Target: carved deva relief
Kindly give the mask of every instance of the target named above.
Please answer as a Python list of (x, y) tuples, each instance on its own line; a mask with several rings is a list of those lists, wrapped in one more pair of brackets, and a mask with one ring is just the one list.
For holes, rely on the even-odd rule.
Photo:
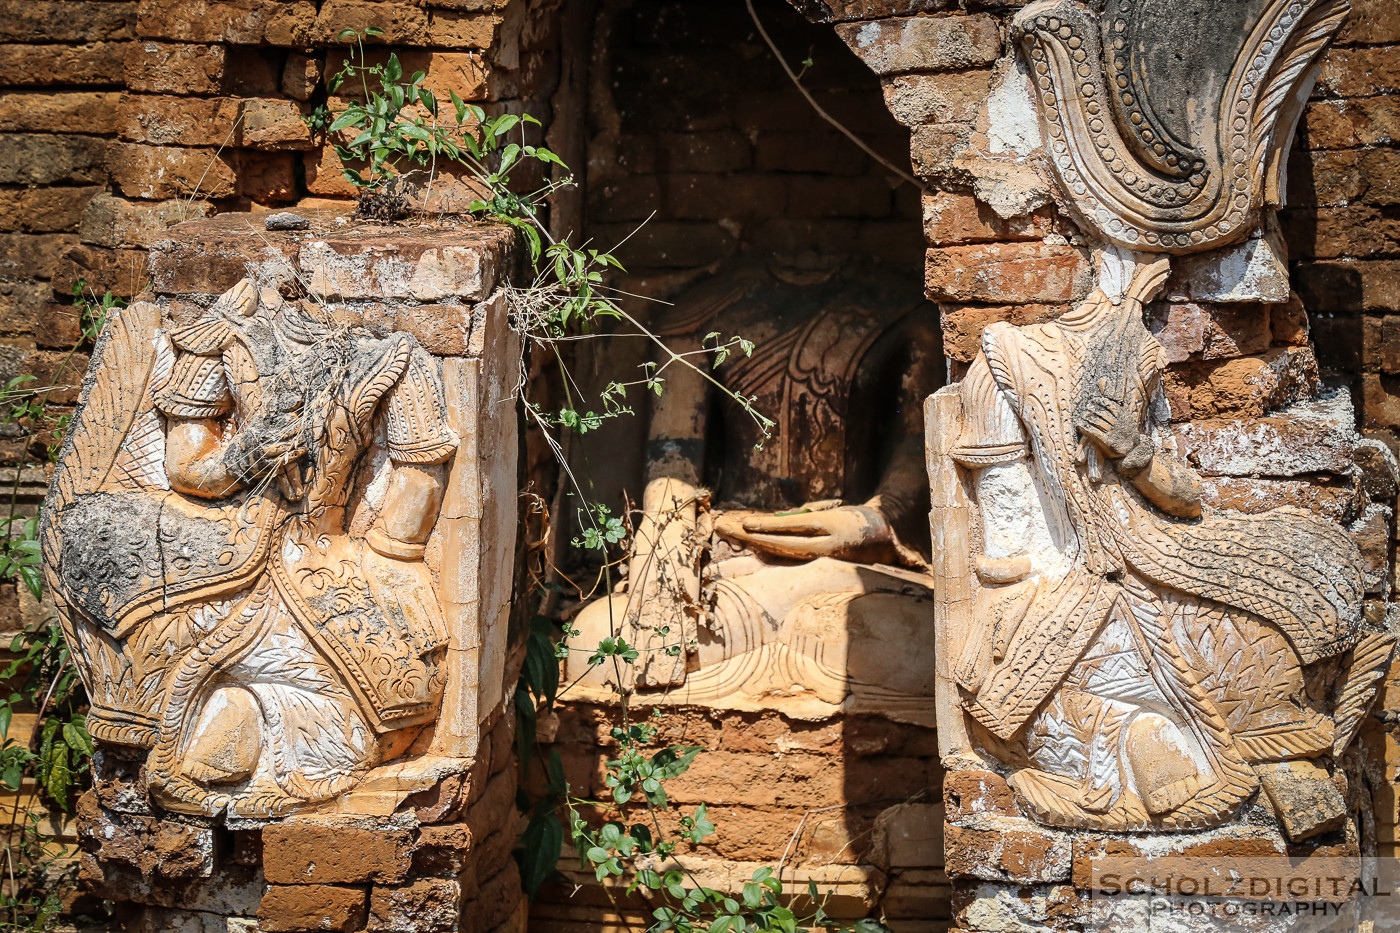
[(152, 797), (169, 810), (193, 814), (269, 818), (350, 792), (377, 766), (418, 748), (442, 701), (447, 630), (437, 592), (437, 522), (447, 464), (458, 444), (447, 423), (439, 363), (404, 333), (382, 338), (324, 321), (315, 306), (242, 282), (184, 327), (163, 322), (157, 306), (138, 302), (112, 321), (99, 351), (44, 509), (43, 547), (66, 634), (91, 697), (90, 730), (99, 742), (149, 752), (144, 773)]
[(1344, 530), (1291, 507), (1249, 517), (1204, 506), (1199, 477), (1173, 453), (1161, 384), (1165, 353), (1144, 325), (1143, 305), (1163, 290), (1175, 255), (1220, 247), (1252, 234), (1267, 206), (1279, 202), (1283, 158), (1316, 56), (1339, 25), (1346, 4), (1326, 2), (1108, 2), (1096, 13), (1084, 4), (1057, 0), (1032, 4), (1018, 14), (1014, 25), (1037, 85), (1043, 125), (1063, 204), (1100, 243), (1097, 288), (1080, 306), (1054, 322), (1025, 326), (991, 324), (963, 381), (932, 396), (926, 407), (939, 639), (939, 727), (945, 765), (1003, 770), (1029, 816), (1056, 827), (1136, 832), (1202, 829), (1225, 823), (1261, 789), (1295, 841), (1340, 827), (1346, 808), (1332, 767), (1357, 734), (1394, 650), (1394, 637), (1362, 621), (1362, 557)]

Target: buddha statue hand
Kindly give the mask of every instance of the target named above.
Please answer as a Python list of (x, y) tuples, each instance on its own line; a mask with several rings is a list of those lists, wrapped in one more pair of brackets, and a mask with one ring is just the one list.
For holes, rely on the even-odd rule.
[(815, 503), (796, 511), (771, 514), (742, 513), (721, 516), (716, 524), (716, 532), (729, 540), (775, 556), (798, 560), (812, 560), (823, 557), (859, 562), (892, 562), (896, 560), (895, 536), (891, 526), (883, 514), (872, 505), (841, 505), (835, 502)]

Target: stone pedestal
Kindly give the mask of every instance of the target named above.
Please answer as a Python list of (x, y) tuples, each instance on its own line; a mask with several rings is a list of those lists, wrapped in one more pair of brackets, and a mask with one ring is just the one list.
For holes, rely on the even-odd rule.
[[(95, 787), (80, 803), (83, 875), (134, 931), (486, 931), (523, 929), (525, 905), (512, 852), (516, 837), (514, 719), (507, 702), (517, 674), (508, 629), (515, 570), (519, 346), (500, 291), (512, 262), (511, 231), (487, 225), (367, 226), (314, 210), (306, 230), (269, 232), (257, 215), (226, 215), (179, 226), (151, 252), (149, 289), (109, 325), (97, 353), (45, 513), (46, 569), (94, 705)], [(147, 547), (128, 516), (149, 516), (154, 534)]]

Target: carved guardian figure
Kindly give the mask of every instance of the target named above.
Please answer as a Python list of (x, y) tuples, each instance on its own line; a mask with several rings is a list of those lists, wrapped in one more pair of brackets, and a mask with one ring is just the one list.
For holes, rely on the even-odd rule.
[(436, 716), (443, 689), (447, 631), (424, 549), (438, 516), (446, 466), (458, 444), (443, 418), (444, 396), (436, 362), (403, 333), (384, 338), (323, 321), (315, 309), (244, 281), (186, 326), (163, 326), (157, 306), (137, 303), (110, 323), (42, 513), (46, 566), (69, 642), (92, 700), (89, 729), (101, 742), (150, 750), (145, 774), (151, 792), (167, 809), (194, 814), (267, 817), (330, 799), (356, 786), (376, 764), (401, 754)]
[(1203, 504), (1199, 476), (1173, 452), (1161, 383), (1166, 354), (1144, 325), (1143, 305), (1163, 291), (1175, 257), (1221, 248), (1257, 234), (1270, 209), (1282, 204), (1286, 153), (1319, 56), (1347, 13), (1345, 0), (1039, 0), (1015, 15), (1013, 34), (1028, 65), (1059, 203), (1097, 243), (1098, 288), (1058, 321), (1026, 326), (990, 325), (965, 379), (933, 396), (926, 407), (939, 636), (939, 729), (946, 767), (1003, 770), (1027, 814), (1051, 826), (1115, 832), (1176, 831), (1220, 826), (1261, 789), (1294, 842), (1341, 827), (1347, 814), (1333, 766), (1356, 736), (1396, 647), (1394, 636), (1363, 621), (1363, 559), (1344, 530), (1294, 508), (1252, 516), (1217, 511)]

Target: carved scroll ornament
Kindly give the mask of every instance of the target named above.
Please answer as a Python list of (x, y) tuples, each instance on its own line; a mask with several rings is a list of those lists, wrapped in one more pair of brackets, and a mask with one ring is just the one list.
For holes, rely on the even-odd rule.
[(1210, 249), (1239, 241), (1257, 227), (1261, 208), (1283, 203), (1285, 156), (1315, 72), (1316, 61), (1348, 15), (1348, 0), (1104, 0), (1101, 13), (1077, 0), (1039, 0), (1017, 14), (1012, 27), (1032, 74), (1046, 138), (1048, 160), (1060, 185), (1066, 206), (1087, 229), (1124, 248), (1180, 254)]
[(145, 772), (150, 792), (168, 809), (196, 814), (267, 818), (328, 800), (355, 788), (374, 767), (403, 753), (440, 709), (448, 632), (428, 554), (456, 436), (446, 427), (444, 391), (437, 362), (404, 333), (382, 338), (325, 321), (315, 309), (244, 281), (187, 326), (170, 326), (152, 304), (136, 304), (112, 321), (102, 342), (46, 503), (42, 533), (47, 569), (70, 645), (91, 697), (90, 730), (100, 742), (150, 751)]

